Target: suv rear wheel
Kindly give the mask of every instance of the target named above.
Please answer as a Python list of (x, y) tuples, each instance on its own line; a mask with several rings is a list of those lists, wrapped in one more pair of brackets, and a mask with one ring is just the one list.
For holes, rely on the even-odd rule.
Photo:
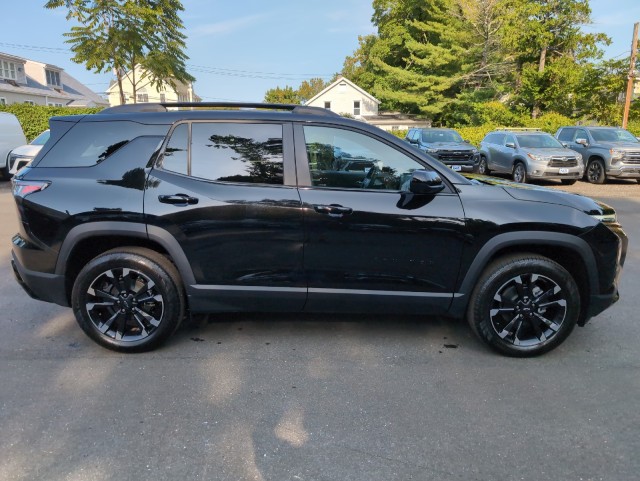
[(562, 266), (548, 258), (534, 254), (508, 256), (496, 260), (488, 266), (479, 280), (470, 300), (468, 311), (468, 321), (475, 333), (485, 342), (495, 350), (514, 357), (526, 357), (538, 355), (553, 349), (563, 342), (575, 326), (580, 310), (580, 294), (575, 280)]
[(103, 346), (113, 350), (127, 352), (138, 352), (150, 350), (160, 344), (177, 329), (184, 315), (185, 303), (182, 284), (178, 271), (172, 263), (159, 253), (140, 247), (125, 247), (108, 251), (91, 260), (78, 274), (72, 290), (72, 306), (78, 323), (88, 336)]

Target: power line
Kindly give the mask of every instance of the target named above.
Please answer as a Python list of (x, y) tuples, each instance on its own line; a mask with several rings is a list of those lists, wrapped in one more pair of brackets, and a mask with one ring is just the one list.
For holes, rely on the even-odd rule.
[[(283, 73), (255, 71), (196, 65), (186, 65), (190, 70), (201, 73), (221, 76), (262, 79), (275, 80), (302, 80), (315, 77), (319, 77), (324, 79), (331, 78), (334, 74), (304, 73)], [(4, 42), (0, 42), (0, 46), (49, 53), (72, 53), (70, 49), (19, 44)]]

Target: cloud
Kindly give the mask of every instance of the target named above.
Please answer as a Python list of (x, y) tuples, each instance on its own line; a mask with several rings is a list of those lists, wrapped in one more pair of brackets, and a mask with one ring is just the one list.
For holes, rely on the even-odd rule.
[(231, 34), (251, 26), (265, 19), (269, 15), (263, 14), (257, 14), (225, 21), (197, 26), (193, 29), (193, 35), (202, 37), (205, 36), (219, 36)]

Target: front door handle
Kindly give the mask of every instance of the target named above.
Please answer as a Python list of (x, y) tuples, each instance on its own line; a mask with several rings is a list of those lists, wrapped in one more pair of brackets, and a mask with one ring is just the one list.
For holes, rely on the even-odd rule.
[(188, 196), (187, 194), (177, 194), (173, 195), (159, 195), (158, 198), (161, 203), (176, 205), (183, 205), (181, 206), (190, 205), (194, 205), (198, 203), (199, 199), (195, 197)]
[(336, 204), (329, 205), (313, 205), (315, 211), (321, 214), (329, 215), (331, 217), (341, 217), (344, 215), (348, 215), (353, 213), (353, 209), (349, 207), (344, 207), (340, 205)]

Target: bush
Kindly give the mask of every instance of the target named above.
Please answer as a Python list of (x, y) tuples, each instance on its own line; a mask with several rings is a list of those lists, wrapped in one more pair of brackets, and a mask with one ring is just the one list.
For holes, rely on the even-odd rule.
[(23, 104), (13, 104), (9, 105), (0, 105), (0, 111), (7, 112), (13, 114), (18, 118), (26, 137), (29, 142), (42, 132), (49, 128), (49, 118), (55, 116), (81, 115), (94, 114), (101, 111), (103, 108), (85, 108), (63, 107), (57, 107)]

